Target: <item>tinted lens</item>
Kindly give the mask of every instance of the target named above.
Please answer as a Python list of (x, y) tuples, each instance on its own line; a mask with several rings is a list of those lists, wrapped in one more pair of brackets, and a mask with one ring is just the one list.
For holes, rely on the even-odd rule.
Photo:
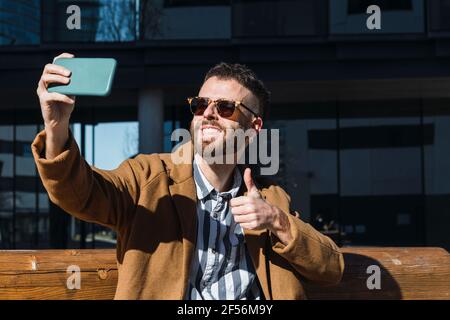
[(208, 106), (208, 99), (204, 98), (197, 97), (193, 98), (192, 99), (190, 105), (191, 110), (194, 115), (202, 115), (207, 108)]
[(217, 102), (217, 106), (219, 114), (222, 117), (226, 117), (224, 118), (230, 117), (232, 116), (235, 110), (235, 103), (232, 101), (224, 100), (220, 100), (218, 101)]

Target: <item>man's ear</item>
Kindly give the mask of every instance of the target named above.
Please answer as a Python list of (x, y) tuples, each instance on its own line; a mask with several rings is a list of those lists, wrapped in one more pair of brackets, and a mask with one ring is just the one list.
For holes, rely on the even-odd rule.
[(260, 131), (263, 127), (263, 121), (261, 117), (258, 117), (252, 121), (252, 128), (256, 130), (257, 133), (261, 132)]

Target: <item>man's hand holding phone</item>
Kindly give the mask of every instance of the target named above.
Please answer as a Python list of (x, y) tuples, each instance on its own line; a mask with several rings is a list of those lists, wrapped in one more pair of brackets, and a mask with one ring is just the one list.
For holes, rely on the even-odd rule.
[[(46, 159), (53, 159), (62, 152), (69, 136), (69, 122), (72, 111), (73, 113), (75, 102), (75, 97), (53, 92), (48, 92), (49, 84), (68, 84), (70, 81), (71, 72), (67, 69), (61, 66), (54, 64), (47, 64), (44, 69), (38, 85), (37, 92), (39, 99), (46, 132), (46, 144), (45, 153)], [(64, 53), (55, 58), (73, 58), (74, 54)]]

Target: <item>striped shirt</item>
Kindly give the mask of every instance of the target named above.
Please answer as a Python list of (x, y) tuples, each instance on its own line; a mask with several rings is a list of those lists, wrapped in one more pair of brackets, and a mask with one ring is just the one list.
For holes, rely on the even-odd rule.
[(234, 222), (229, 203), (230, 198), (236, 197), (242, 183), (242, 177), (238, 168), (235, 169), (232, 189), (226, 192), (217, 192), (206, 179), (194, 158), (193, 169), (198, 201), (197, 206), (198, 225), (196, 247), (192, 262), (186, 299), (193, 300), (205, 299), (210, 300), (222, 300), (261, 299), (261, 291), (253, 264), (246, 247), (242, 228)]

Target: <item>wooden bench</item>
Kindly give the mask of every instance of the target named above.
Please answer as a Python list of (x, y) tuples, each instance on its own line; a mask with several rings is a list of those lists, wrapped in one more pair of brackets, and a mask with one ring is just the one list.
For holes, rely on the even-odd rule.
[[(309, 285), (306, 287), (309, 299), (443, 299), (450, 300), (450, 256), (446, 250), (439, 248), (418, 248), (351, 247), (343, 249), (346, 267), (342, 281), (338, 286), (321, 288)], [(0, 251), (0, 299), (112, 299), (114, 296), (118, 273), (115, 257), (115, 249), (97, 250), (52, 250)], [(72, 275), (66, 271), (70, 265), (79, 266), (81, 273), (81, 289), (67, 289), (67, 279)], [(368, 290), (367, 281), (374, 271), (367, 272), (367, 268), (372, 265), (379, 266), (381, 277), (381, 289)]]

